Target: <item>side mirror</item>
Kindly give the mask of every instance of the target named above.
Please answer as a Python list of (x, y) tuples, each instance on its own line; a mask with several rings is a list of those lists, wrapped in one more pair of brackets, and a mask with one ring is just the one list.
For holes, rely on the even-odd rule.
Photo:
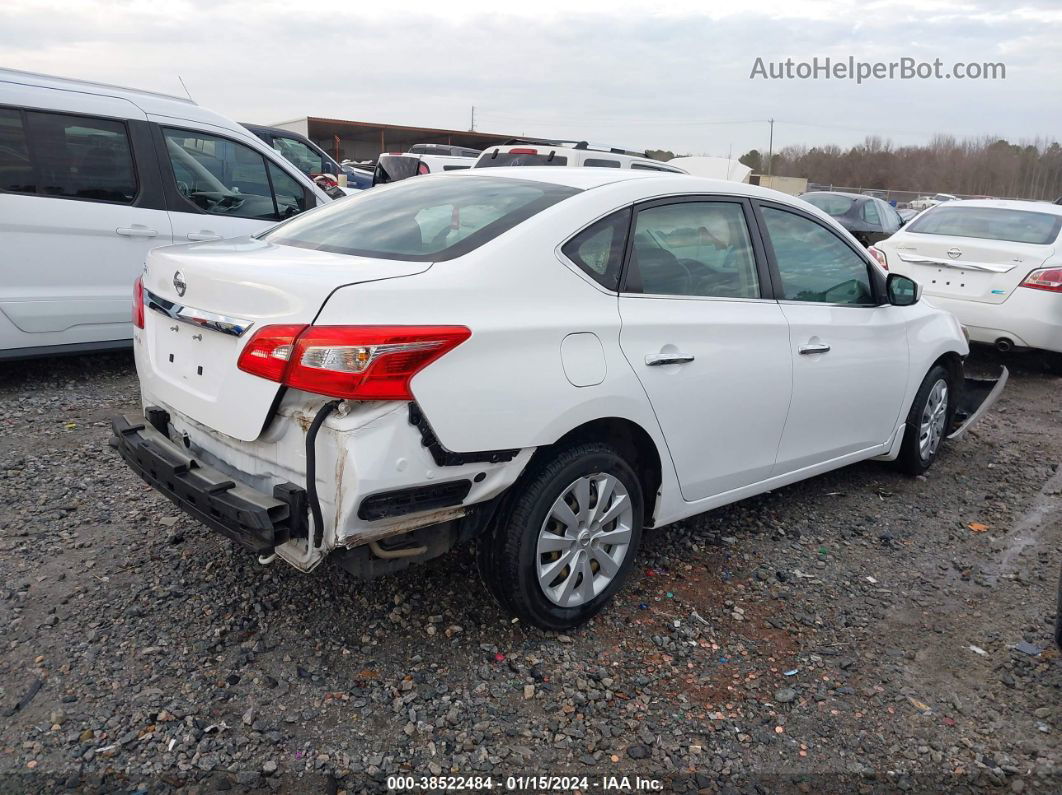
[(920, 300), (922, 291), (921, 286), (911, 279), (900, 274), (890, 273), (886, 281), (886, 288), (889, 304), (896, 306), (910, 306), (915, 304)]

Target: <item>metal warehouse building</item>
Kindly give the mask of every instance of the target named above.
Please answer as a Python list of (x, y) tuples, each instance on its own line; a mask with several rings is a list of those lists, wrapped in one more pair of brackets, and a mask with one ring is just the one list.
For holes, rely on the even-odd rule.
[(515, 136), (510, 135), (386, 124), (311, 117), (305, 117), (271, 125), (299, 133), (309, 138), (339, 161), (346, 159), (355, 160), (375, 160), (381, 152), (405, 152), (412, 144), (423, 143), (447, 144), (483, 149), (493, 144), (501, 143)]

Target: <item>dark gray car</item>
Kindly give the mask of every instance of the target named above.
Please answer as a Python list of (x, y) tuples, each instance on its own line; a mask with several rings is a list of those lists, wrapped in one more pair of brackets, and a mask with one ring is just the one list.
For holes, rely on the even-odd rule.
[(865, 246), (869, 246), (891, 236), (906, 222), (893, 207), (881, 199), (871, 196), (860, 194), (826, 191), (804, 193), (800, 198), (810, 203), (834, 218)]

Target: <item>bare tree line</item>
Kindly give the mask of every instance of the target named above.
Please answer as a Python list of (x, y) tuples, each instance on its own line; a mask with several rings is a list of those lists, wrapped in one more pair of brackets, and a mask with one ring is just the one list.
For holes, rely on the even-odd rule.
[[(846, 149), (832, 145), (817, 147), (789, 146), (773, 157), (773, 174), (807, 178), (811, 182), (820, 184), (929, 193), (941, 192), (999, 197), (1054, 200), (1062, 195), (1062, 146), (1056, 141), (1040, 138), (1015, 144), (996, 138), (959, 139), (946, 135), (936, 135), (927, 145), (895, 147), (888, 141), (876, 136), (867, 137), (862, 144)], [(739, 159), (758, 173), (766, 172), (766, 157), (755, 149)]]

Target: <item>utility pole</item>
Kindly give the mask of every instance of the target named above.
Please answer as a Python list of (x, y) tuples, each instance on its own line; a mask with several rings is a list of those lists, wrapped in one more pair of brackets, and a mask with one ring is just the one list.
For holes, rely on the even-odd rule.
[(773, 164), (773, 132), (775, 120), (772, 117), (769, 121), (770, 129), (769, 147), (768, 164), (767, 175), (771, 177)]
[(474, 128), (475, 122), (475, 108), (476, 107), (472, 106), (471, 111), (471, 116), (469, 132), (474, 131), (475, 127)]

